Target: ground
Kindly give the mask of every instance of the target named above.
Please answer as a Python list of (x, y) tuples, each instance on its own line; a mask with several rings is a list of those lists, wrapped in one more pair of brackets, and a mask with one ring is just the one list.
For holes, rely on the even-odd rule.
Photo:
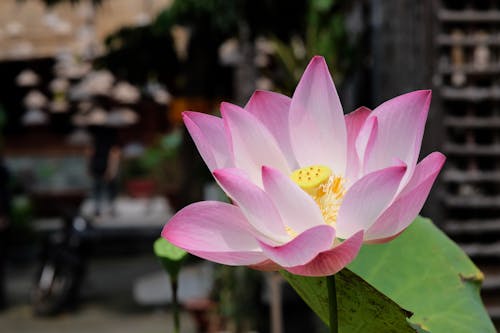
[[(132, 258), (128, 257), (119, 258), (93, 259), (89, 264), (89, 268), (79, 305), (75, 310), (61, 314), (53, 318), (42, 318), (34, 316), (30, 304), (30, 290), (35, 271), (33, 263), (25, 265), (21, 264), (9, 265), (7, 273), (7, 296), (9, 304), (8, 308), (0, 313), (0, 326), (2, 332), (11, 333), (47, 333), (51, 332), (66, 333), (85, 333), (89, 332), (98, 333), (141, 333), (172, 332), (172, 318), (167, 306), (141, 306), (134, 298), (132, 290), (135, 281), (144, 275), (160, 271), (160, 267), (152, 255), (144, 255)], [(188, 313), (182, 313), (182, 333), (188, 333), (195, 332), (193, 321)]]

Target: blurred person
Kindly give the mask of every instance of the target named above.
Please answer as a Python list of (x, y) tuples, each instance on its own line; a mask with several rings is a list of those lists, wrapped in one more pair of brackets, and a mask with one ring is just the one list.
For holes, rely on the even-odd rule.
[(116, 215), (115, 202), (118, 192), (118, 178), (121, 156), (121, 150), (118, 144), (115, 143), (115, 137), (113, 132), (103, 131), (94, 132), (94, 143), (89, 154), (89, 170), (93, 180), (92, 196), (94, 201), (94, 216), (99, 217), (102, 213), (102, 209), (106, 199), (109, 206), (111, 215)]
[(107, 187), (108, 192), (108, 196), (110, 207), (110, 213), (114, 216), (116, 213), (115, 201), (118, 194), (118, 180), (121, 158), (121, 150), (119, 145), (114, 145), (111, 149), (108, 158), (108, 165), (106, 170), (105, 179)]
[(8, 170), (1, 152), (0, 153), (0, 310), (5, 308), (7, 304), (6, 300), (5, 269), (7, 258), (8, 235), (8, 231), (10, 223), (9, 219), (11, 206), (11, 199), (9, 185), (9, 179), (10, 179)]

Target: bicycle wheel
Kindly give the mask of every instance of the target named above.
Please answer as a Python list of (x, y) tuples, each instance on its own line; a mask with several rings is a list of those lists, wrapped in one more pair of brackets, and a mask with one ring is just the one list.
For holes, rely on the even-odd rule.
[(81, 271), (75, 264), (64, 260), (47, 260), (42, 264), (36, 279), (32, 295), (32, 302), (34, 313), (40, 316), (48, 316), (57, 314), (69, 306), (76, 299), (79, 287), (79, 282), (81, 279)]

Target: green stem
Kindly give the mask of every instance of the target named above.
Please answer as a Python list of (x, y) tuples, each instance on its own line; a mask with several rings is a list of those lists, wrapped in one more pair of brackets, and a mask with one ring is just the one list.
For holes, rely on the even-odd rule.
[(326, 277), (327, 281), (328, 296), (329, 302), (329, 315), (330, 329), (330, 333), (339, 333), (338, 326), (338, 322), (337, 303), (336, 290), (335, 279), (335, 275), (331, 275)]
[(180, 320), (179, 307), (177, 295), (178, 287), (177, 279), (171, 279), (172, 299), (173, 312), (174, 320), (174, 332), (176, 333), (180, 333)]

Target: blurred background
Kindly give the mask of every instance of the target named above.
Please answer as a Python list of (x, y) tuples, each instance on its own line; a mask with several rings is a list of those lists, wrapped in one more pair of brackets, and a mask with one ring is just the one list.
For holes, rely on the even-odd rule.
[[(417, 89), (433, 89), (433, 99), (421, 156), (438, 149), (448, 155), (446, 166), (423, 211), (466, 251), (486, 275), (482, 296), (494, 321), (500, 326), (500, 2), (493, 0), (304, 0), (294, 1), (272, 0), (1, 0), (0, 7), (0, 325), (2, 332), (172, 332), (171, 294), (168, 279), (154, 255), (151, 246), (170, 216), (188, 203), (204, 199), (223, 199), (183, 126), (180, 112), (187, 110), (218, 114), (221, 100), (244, 105), (255, 89), (273, 90), (290, 95), (310, 58), (317, 54), (326, 57), (346, 113), (362, 105), (372, 108), (397, 95)], [(182, 332), (325, 332), (324, 327), (277, 275), (215, 265), (190, 257), (181, 272), (180, 292)]]

